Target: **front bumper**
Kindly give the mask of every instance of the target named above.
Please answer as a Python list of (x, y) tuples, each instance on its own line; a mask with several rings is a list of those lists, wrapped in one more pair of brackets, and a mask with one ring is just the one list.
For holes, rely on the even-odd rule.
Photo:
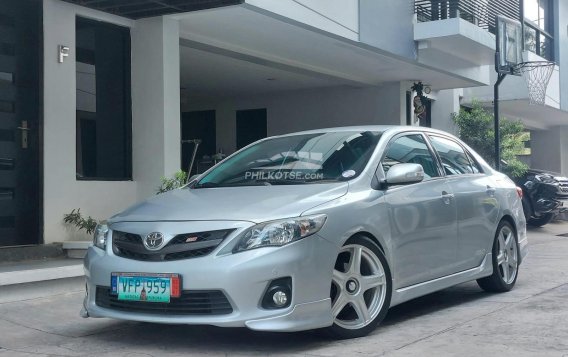
[[(106, 252), (98, 248), (90, 247), (84, 261), (84, 265), (87, 282), (87, 292), (84, 302), (83, 316), (96, 317), (105, 317), (126, 320), (174, 324), (202, 324), (226, 327), (247, 327), (254, 330), (285, 331), (297, 331), (324, 327), (332, 325), (331, 304), (329, 297), (330, 286), (336, 248), (317, 234), (280, 248), (262, 248), (235, 254), (217, 255), (219, 248), (207, 256), (183, 260), (164, 262), (150, 262), (133, 260), (115, 256), (108, 247)], [(154, 314), (116, 310), (96, 305), (96, 286), (109, 287), (112, 272), (171, 273), (182, 274), (182, 290), (220, 290), (226, 295), (233, 309), (232, 313), (223, 315), (188, 315)], [(292, 301), (288, 308), (269, 310), (261, 308), (261, 300), (267, 287), (271, 281), (283, 277), (292, 277)]]

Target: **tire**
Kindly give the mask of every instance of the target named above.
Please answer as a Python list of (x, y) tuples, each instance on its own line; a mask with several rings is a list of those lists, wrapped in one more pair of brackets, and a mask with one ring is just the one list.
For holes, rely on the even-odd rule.
[(535, 227), (541, 227), (551, 222), (555, 216), (555, 214), (553, 213), (547, 213), (537, 218), (530, 218), (527, 220), (527, 224), (528, 224)]
[(334, 320), (333, 325), (325, 330), (327, 334), (336, 339), (345, 339), (361, 337), (365, 336), (374, 330), (379, 323), (384, 319), (389, 309), (392, 291), (392, 284), (391, 273), (384, 255), (379, 247), (370, 238), (360, 235), (356, 235), (348, 240), (346, 244), (340, 249), (334, 268), (330, 294), (332, 301), (332, 312)]
[(514, 286), (518, 277), (519, 257), (519, 250), (517, 236), (515, 229), (508, 221), (500, 221), (494, 241), (492, 251), (492, 255), (493, 275), (483, 278), (477, 280), (478, 285), (484, 290), (490, 292), (498, 292), (498, 293), (510, 291)]

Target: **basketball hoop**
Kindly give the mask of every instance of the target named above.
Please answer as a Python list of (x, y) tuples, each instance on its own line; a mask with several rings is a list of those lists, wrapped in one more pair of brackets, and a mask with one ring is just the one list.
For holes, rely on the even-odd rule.
[(555, 63), (548, 61), (533, 61), (531, 62), (522, 62), (515, 66), (515, 71), (521, 74), (527, 85), (529, 97), (529, 105), (545, 105), (547, 88), (555, 68)]

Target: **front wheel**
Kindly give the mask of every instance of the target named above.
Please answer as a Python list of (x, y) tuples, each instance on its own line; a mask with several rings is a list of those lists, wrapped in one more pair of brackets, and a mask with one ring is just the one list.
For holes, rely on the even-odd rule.
[(376, 244), (366, 236), (354, 236), (340, 250), (334, 267), (331, 287), (332, 311), (334, 322), (332, 326), (328, 328), (328, 332), (332, 337), (341, 339), (361, 337), (366, 335), (375, 329), (377, 325), (386, 316), (390, 303), (392, 288), (391, 274), (385, 256)]
[(511, 290), (514, 286), (517, 280), (519, 263), (519, 252), (516, 232), (510, 223), (506, 221), (502, 221), (499, 225), (497, 231), (494, 241), (492, 252), (493, 275), (477, 280), (478, 285), (484, 290), (490, 292), (506, 292)]

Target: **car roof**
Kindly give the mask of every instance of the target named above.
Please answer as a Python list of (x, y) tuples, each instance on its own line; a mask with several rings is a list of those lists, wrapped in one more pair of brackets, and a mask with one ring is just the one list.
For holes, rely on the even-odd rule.
[(367, 131), (393, 134), (411, 131), (415, 131), (435, 133), (454, 136), (450, 133), (445, 132), (440, 130), (417, 126), (401, 126), (391, 125), (365, 125), (363, 126), (348, 126), (325, 128), (309, 130), (291, 133), (277, 136), (291, 136), (296, 135), (309, 134), (335, 132), (363, 132)]

